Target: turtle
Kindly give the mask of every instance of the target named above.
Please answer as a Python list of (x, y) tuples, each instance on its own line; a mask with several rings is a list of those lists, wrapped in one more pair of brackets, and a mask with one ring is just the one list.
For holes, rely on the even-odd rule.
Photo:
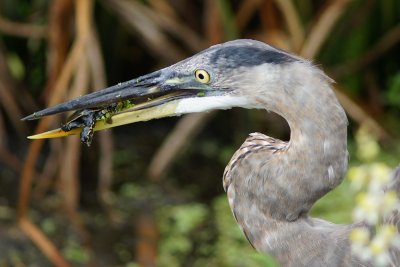
[(93, 134), (95, 125), (98, 120), (103, 120), (107, 123), (112, 123), (112, 116), (128, 107), (130, 107), (133, 105), (130, 100), (126, 100), (103, 107), (95, 108), (91, 108), (79, 110), (75, 112), (68, 118), (68, 122), (60, 126), (64, 132), (67, 132), (77, 128), (82, 128), (80, 135), (80, 142), (89, 146), (90, 146), (93, 138)]

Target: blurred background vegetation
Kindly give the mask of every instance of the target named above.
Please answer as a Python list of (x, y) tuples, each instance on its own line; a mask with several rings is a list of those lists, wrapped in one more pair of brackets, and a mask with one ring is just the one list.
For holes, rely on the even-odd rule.
[[(356, 153), (363, 144), (355, 142), (354, 135), (362, 125), (381, 148), (375, 159), (393, 167), (398, 164), (400, 119), (400, 2), (396, 0), (208, 0), (201, 1), (165, 0), (0, 0), (0, 266), (219, 266), (223, 267), (276, 266), (272, 259), (255, 252), (247, 242), (231, 215), (221, 183), (222, 173), (231, 156), (250, 132), (258, 131), (285, 140), (290, 136), (288, 126), (280, 117), (266, 112), (236, 109), (135, 124), (96, 134), (91, 148), (80, 145), (78, 136), (48, 141), (29, 141), (27, 135), (59, 126), (67, 117), (55, 116), (32, 122), (21, 122), (20, 118), (47, 106), (133, 78), (176, 62), (213, 44), (236, 38), (258, 39), (310, 59), (322, 67), (336, 82), (336, 92), (349, 117), (349, 146), (352, 166), (363, 163)], [(351, 222), (354, 195), (347, 181), (316, 204), (313, 215), (341, 223)]]

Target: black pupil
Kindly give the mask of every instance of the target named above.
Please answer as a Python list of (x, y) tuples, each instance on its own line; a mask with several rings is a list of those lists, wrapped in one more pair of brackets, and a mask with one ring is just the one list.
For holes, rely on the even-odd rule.
[(199, 73), (198, 76), (199, 79), (203, 80), (205, 78), (204, 75), (205, 74)]

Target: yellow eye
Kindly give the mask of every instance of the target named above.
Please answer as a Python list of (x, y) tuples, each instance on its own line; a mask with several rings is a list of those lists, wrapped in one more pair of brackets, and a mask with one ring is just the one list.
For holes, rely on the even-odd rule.
[(200, 83), (204, 83), (205, 84), (209, 82), (210, 80), (210, 76), (208, 72), (206, 70), (202, 69), (197, 69), (195, 72), (195, 74), (196, 80), (200, 82)]

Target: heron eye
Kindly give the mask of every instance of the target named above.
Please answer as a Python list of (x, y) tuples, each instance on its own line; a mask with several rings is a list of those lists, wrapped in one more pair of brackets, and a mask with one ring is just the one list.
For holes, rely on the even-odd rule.
[(210, 80), (210, 76), (208, 72), (203, 69), (199, 69), (195, 71), (195, 74), (196, 80), (200, 82), (200, 83), (204, 83), (205, 84), (209, 82)]

